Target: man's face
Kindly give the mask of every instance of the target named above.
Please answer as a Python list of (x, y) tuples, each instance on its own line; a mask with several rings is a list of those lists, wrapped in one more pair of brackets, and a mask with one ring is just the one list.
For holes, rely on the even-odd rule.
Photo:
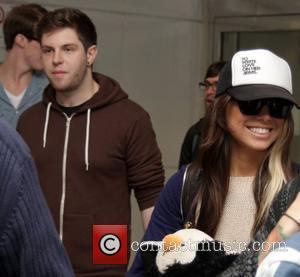
[(87, 54), (75, 30), (68, 28), (63, 28), (52, 31), (52, 32), (43, 34), (41, 42), (42, 52), (42, 58), (45, 72), (51, 84), (56, 91), (66, 92), (75, 90), (81, 86), (87, 73)]
[(204, 83), (206, 84), (204, 87), (204, 101), (206, 109), (208, 108), (208, 107), (214, 100), (216, 92), (216, 88), (218, 80), (219, 80), (219, 76), (215, 76), (217, 77), (209, 77), (205, 79)]

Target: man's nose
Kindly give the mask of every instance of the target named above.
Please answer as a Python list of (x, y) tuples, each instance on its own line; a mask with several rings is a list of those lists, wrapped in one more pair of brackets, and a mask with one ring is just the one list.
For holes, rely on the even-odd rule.
[(63, 59), (61, 51), (55, 51), (53, 57), (53, 64), (58, 64), (62, 63)]

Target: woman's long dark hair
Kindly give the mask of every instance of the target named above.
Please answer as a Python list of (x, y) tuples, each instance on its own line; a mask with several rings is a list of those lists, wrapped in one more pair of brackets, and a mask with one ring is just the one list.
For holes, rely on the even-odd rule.
[[(231, 139), (227, 129), (226, 118), (226, 108), (231, 98), (226, 94), (217, 98), (214, 103), (208, 110), (204, 118), (205, 125), (202, 142), (197, 160), (190, 165), (193, 167), (200, 167), (202, 170), (202, 178), (201, 178), (198, 191), (191, 205), (191, 211), (194, 215), (194, 226), (213, 237), (216, 233), (222, 215), (225, 202), (229, 187), (231, 152)], [(270, 150), (261, 165), (255, 177), (253, 191), (257, 209), (252, 233), (256, 232), (264, 222), (266, 216), (270, 205), (265, 209), (261, 209), (261, 202), (265, 197), (266, 188), (271, 179), (269, 164)], [(281, 155), (281, 167), (287, 180), (293, 176), (290, 158), (290, 146), (293, 134), (293, 124), (292, 115), (285, 121), (286, 131), (281, 135), (282, 146), (280, 146), (281, 152), (277, 155)], [(199, 202), (200, 204), (200, 212), (199, 209)]]

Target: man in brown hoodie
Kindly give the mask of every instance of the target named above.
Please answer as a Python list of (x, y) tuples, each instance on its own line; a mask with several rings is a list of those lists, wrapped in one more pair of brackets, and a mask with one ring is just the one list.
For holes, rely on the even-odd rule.
[(42, 48), (42, 58), (45, 72), (50, 82), (49, 86), (45, 89), (42, 102), (37, 104), (24, 113), (20, 119), (18, 129), (30, 148), (37, 166), (42, 187), (61, 238), (68, 252), (77, 276), (124, 276), (127, 266), (109, 265), (94, 265), (92, 261), (92, 224), (125, 224), (130, 226), (130, 193), (133, 188), (146, 226), (163, 184), (164, 174), (159, 151), (149, 116), (140, 106), (128, 99), (128, 95), (123, 91), (117, 82), (106, 76), (92, 72), (92, 66), (97, 54), (97, 35), (94, 24), (84, 13), (75, 9), (60, 9), (48, 13), (39, 26), (39, 38)]

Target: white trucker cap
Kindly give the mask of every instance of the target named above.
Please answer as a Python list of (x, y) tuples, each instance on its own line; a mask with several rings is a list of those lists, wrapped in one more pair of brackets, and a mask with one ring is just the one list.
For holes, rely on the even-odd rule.
[(287, 100), (299, 107), (293, 95), (292, 86), (292, 79), (290, 67), (286, 61), (268, 50), (262, 49), (252, 49), (254, 50), (238, 51), (220, 72), (216, 95), (217, 97), (225, 93), (227, 93), (237, 100), (244, 101), (269, 98), (279, 98)]

